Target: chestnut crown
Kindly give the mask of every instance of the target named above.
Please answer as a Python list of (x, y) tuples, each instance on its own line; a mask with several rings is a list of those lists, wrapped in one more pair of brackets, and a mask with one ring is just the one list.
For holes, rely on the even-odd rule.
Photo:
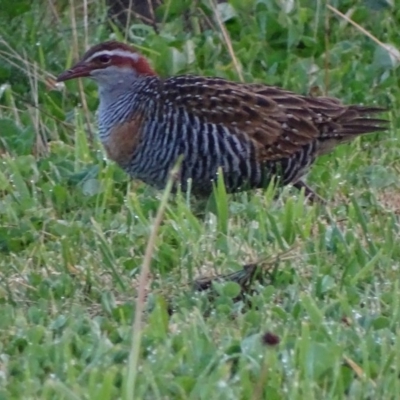
[(59, 82), (82, 77), (95, 77), (97, 71), (106, 70), (115, 71), (116, 68), (130, 70), (139, 76), (152, 76), (156, 75), (146, 59), (131, 46), (117, 41), (108, 41), (95, 45), (90, 48), (76, 64), (58, 76), (57, 81)]

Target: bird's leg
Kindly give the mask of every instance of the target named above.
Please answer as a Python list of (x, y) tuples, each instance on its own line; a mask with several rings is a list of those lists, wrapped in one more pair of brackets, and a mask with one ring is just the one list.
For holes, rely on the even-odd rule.
[(309, 186), (302, 180), (301, 179), (296, 182), (292, 185), (296, 188), (297, 188), (300, 192), (303, 187), (305, 196), (311, 203), (315, 203), (325, 205), (327, 204), (327, 201), (321, 197)]

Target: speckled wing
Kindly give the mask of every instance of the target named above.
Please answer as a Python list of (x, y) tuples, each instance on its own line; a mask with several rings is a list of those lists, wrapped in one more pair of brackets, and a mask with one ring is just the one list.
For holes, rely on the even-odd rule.
[(310, 97), (302, 96), (286, 90), (275, 87), (257, 84), (245, 84), (230, 82), (217, 78), (207, 78), (192, 76), (181, 76), (165, 80), (162, 84), (163, 101), (172, 102), (177, 107), (182, 107), (203, 122), (214, 124), (222, 124), (231, 132), (253, 142), (258, 150), (257, 154), (260, 161), (271, 161), (289, 157), (307, 145), (316, 140), (327, 140), (326, 151), (333, 144), (351, 140), (356, 135), (386, 129), (382, 126), (383, 120), (367, 118), (368, 114), (383, 111), (377, 107), (343, 106), (337, 99), (325, 97)]

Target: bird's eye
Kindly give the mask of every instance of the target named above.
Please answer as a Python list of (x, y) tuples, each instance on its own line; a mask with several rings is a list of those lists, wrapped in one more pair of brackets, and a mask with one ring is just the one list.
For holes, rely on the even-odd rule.
[(108, 64), (111, 60), (110, 56), (106, 55), (102, 55), (98, 57), (98, 60), (103, 64)]

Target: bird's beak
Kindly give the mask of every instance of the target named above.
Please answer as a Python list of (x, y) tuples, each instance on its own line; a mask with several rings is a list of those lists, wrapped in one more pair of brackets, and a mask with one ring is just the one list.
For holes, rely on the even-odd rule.
[(90, 72), (91, 70), (87, 64), (82, 63), (78, 63), (74, 65), (74, 66), (60, 74), (57, 78), (57, 82), (61, 82), (76, 78), (85, 77), (90, 76)]

